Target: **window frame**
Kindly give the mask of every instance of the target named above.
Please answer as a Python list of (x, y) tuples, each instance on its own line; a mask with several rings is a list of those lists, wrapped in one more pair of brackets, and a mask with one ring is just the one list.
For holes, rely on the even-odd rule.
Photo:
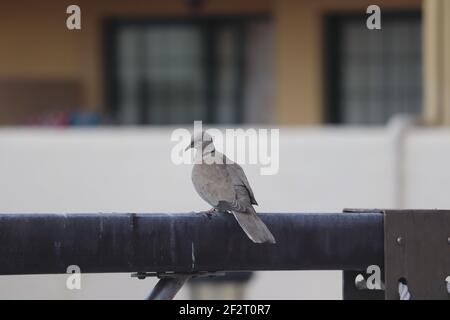
[[(340, 104), (341, 96), (339, 80), (341, 79), (342, 72), (340, 68), (339, 62), (341, 58), (339, 46), (342, 40), (342, 24), (343, 20), (350, 21), (360, 21), (362, 27), (366, 27), (366, 21), (369, 15), (364, 13), (351, 11), (352, 12), (335, 12), (324, 15), (324, 50), (325, 48), (323, 75), (324, 83), (325, 103), (324, 122), (331, 124), (344, 124), (342, 117), (342, 107)], [(416, 21), (418, 18), (423, 25), (422, 13), (420, 9), (410, 9), (404, 10), (381, 11), (381, 26), (383, 26), (383, 21), (389, 20), (391, 21), (399, 18), (403, 19)], [(373, 32), (382, 32), (382, 30), (373, 30)]]
[[(114, 18), (109, 18), (104, 21), (103, 26), (103, 46), (104, 90), (105, 112), (112, 117), (113, 122), (120, 125), (121, 123), (117, 122), (117, 117), (119, 109), (118, 86), (118, 79), (117, 68), (118, 64), (116, 36), (121, 28), (128, 27), (175, 26), (181, 25), (198, 27), (202, 32), (205, 38), (205, 56), (208, 57), (205, 67), (205, 83), (208, 85), (205, 91), (206, 111), (205, 119), (198, 119), (210, 124), (216, 124), (221, 123), (216, 119), (217, 99), (215, 71), (215, 66), (212, 62), (216, 53), (216, 40), (214, 36), (216, 28), (230, 25), (238, 29), (237, 35), (237, 39), (238, 70), (235, 78), (236, 84), (234, 119), (233, 123), (242, 123), (244, 114), (243, 105), (245, 74), (244, 66), (245, 54), (245, 37), (244, 30), (246, 23), (251, 22), (266, 21), (270, 19), (270, 16), (265, 14), (258, 14), (256, 15), (219, 16), (177, 17)], [(151, 125), (153, 124), (143, 120), (147, 117), (140, 117), (138, 125)], [(141, 105), (139, 112), (145, 112), (145, 98), (143, 102), (139, 97)], [(169, 125), (172, 123), (162, 124)]]

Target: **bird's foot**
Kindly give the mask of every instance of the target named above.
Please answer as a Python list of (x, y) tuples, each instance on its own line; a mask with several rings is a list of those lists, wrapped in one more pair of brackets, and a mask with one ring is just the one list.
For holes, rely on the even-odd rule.
[(201, 214), (205, 214), (209, 220), (210, 219), (212, 218), (212, 214), (218, 211), (217, 210), (216, 208), (212, 208), (212, 209), (205, 211), (198, 212)]

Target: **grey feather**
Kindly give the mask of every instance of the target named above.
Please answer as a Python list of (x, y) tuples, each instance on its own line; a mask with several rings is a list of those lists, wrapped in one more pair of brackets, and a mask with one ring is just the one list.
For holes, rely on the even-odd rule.
[(239, 224), (250, 239), (256, 243), (275, 243), (275, 238), (261, 219), (259, 218), (252, 205), (257, 203), (247, 178), (242, 168), (237, 164), (233, 162), (220, 153), (211, 148), (208, 150), (204, 150), (202, 156), (203, 161), (194, 165), (192, 173), (192, 181), (195, 188), (200, 197), (216, 209), (222, 210), (231, 211)]
[(264, 223), (258, 216), (253, 207), (249, 207), (246, 213), (233, 211), (232, 212), (241, 227), (252, 241), (256, 243), (271, 243), (275, 244), (276, 240), (270, 231)]
[(245, 187), (246, 188), (251, 201), (251, 204), (258, 205), (258, 204), (254, 196), (253, 190), (251, 188), (247, 178), (241, 166), (235, 163), (231, 163), (228, 167), (227, 165), (227, 170), (229, 170), (232, 176), (234, 176), (238, 178), (240, 183), (242, 183)]
[(224, 210), (229, 211), (233, 214), (240, 226), (251, 240), (256, 243), (276, 243), (275, 238), (267, 227), (264, 223), (259, 217), (253, 207), (251, 206), (244, 208), (241, 205), (238, 201), (229, 202), (223, 201), (219, 201), (217, 208), (220, 210)]

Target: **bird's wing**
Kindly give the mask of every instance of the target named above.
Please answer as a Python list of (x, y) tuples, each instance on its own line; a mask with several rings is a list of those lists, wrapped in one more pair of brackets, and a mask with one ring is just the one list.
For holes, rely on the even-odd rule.
[(276, 243), (275, 238), (265, 224), (258, 216), (252, 205), (253, 204), (257, 204), (252, 190), (242, 168), (236, 163), (229, 162), (223, 167), (227, 171), (228, 183), (231, 183), (234, 191), (235, 197), (233, 200), (219, 199), (217, 207), (222, 210), (226, 210), (231, 211), (240, 226), (251, 240), (256, 243)]
[(232, 201), (236, 199), (236, 193), (232, 183), (232, 179), (224, 164), (199, 164), (194, 166), (192, 174), (192, 181), (197, 192), (204, 200), (213, 206), (217, 206), (218, 201)]
[(252, 207), (250, 198), (247, 190), (245, 186), (239, 185), (233, 185), (235, 197), (233, 200), (228, 200), (223, 199), (219, 200), (217, 207), (222, 210), (234, 211), (241, 212), (247, 212), (248, 208)]
[(254, 196), (254, 194), (251, 188), (247, 178), (242, 168), (239, 164), (235, 163), (231, 163), (227, 165), (227, 170), (228, 170), (233, 182), (234, 183), (237, 195), (243, 197), (245, 194), (241, 192), (242, 191), (238, 188), (242, 186), (246, 189), (251, 204), (258, 205), (258, 204)]

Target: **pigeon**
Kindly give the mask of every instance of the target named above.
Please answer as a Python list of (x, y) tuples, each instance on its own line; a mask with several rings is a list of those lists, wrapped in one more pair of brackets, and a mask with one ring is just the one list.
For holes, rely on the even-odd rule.
[(264, 223), (258, 216), (253, 206), (258, 204), (245, 174), (241, 166), (233, 162), (223, 154), (215, 150), (212, 137), (208, 133), (204, 132), (192, 138), (190, 145), (184, 150), (187, 151), (192, 148), (197, 149), (197, 155), (195, 163), (192, 170), (192, 181), (195, 189), (201, 198), (212, 206), (213, 208), (206, 213), (210, 214), (216, 211), (223, 211), (232, 213), (240, 226), (249, 238), (256, 243), (276, 243), (275, 238)]

